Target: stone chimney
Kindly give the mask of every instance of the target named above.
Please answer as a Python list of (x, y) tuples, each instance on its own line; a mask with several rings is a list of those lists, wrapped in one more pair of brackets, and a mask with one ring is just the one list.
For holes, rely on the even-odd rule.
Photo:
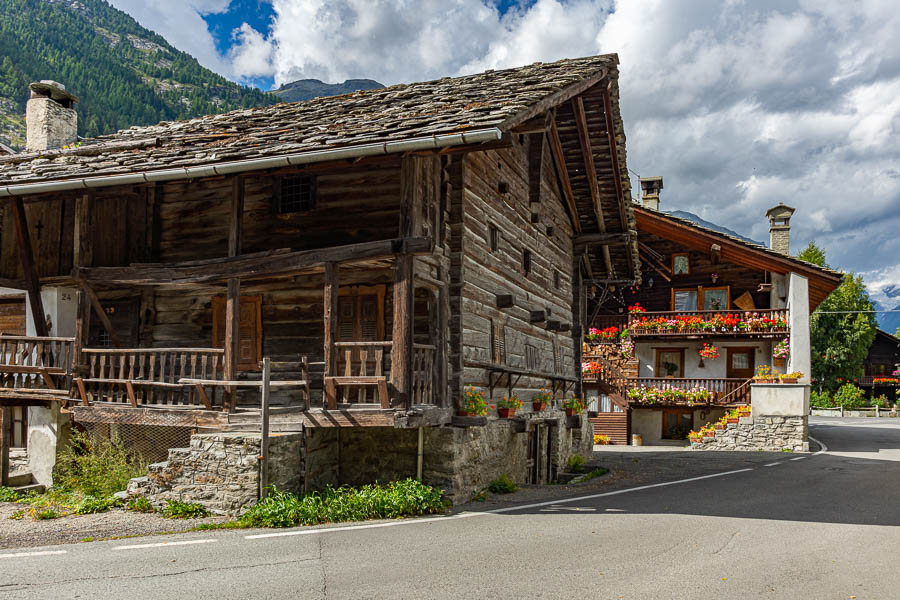
[(795, 209), (780, 202), (778, 205), (768, 210), (766, 214), (770, 222), (770, 248), (784, 255), (790, 255), (790, 221)]
[(30, 84), (31, 94), (26, 106), (26, 151), (41, 151), (61, 147), (75, 142), (77, 138), (77, 115), (73, 105), (78, 101), (76, 97), (66, 91), (65, 86), (54, 81), (44, 80)]
[(642, 190), (643, 206), (655, 210), (659, 210), (659, 192), (663, 187), (663, 178), (660, 176), (641, 178), (640, 183)]

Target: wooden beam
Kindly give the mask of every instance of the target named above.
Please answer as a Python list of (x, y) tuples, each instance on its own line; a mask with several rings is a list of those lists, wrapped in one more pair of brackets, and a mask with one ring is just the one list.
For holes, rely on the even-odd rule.
[(590, 233), (586, 234), (580, 234), (573, 239), (573, 242), (576, 247), (594, 245), (626, 245), (630, 240), (629, 234), (625, 233)]
[(28, 298), (31, 309), (36, 336), (49, 337), (49, 331), (40, 292), (41, 285), (34, 262), (33, 249), (31, 244), (24, 204), (21, 197), (11, 197), (9, 202), (17, 235), (17, 242), (20, 259), (22, 265)]
[(89, 339), (91, 308), (91, 304), (87, 295), (83, 290), (79, 289), (76, 293), (76, 314), (74, 338), (74, 359), (73, 364), (77, 366), (83, 364), (82, 359), (82, 349), (88, 345)]
[[(596, 169), (583, 101), (580, 97), (575, 96), (571, 102), (581, 149), (587, 183), (592, 199), (592, 204), (600, 233), (606, 233), (606, 224), (602, 206)], [(603, 245), (602, 252), (605, 266), (609, 275), (614, 275), (614, 270), (608, 245)]]
[(215, 263), (198, 265), (189, 263), (134, 265), (127, 267), (99, 267), (77, 270), (72, 276), (80, 277), (97, 284), (108, 285), (147, 285), (216, 283), (232, 278), (254, 278), (292, 274), (306, 269), (322, 267), (329, 262), (353, 263), (361, 261), (390, 258), (396, 255), (430, 254), (433, 246), (431, 238), (415, 237), (392, 239), (280, 254), (275, 256), (240, 256), (219, 260)]
[[(612, 104), (610, 94), (611, 81), (605, 75), (601, 82), (604, 104), (604, 113), (612, 166), (614, 183), (619, 211), (620, 221), (624, 230), (629, 228), (626, 212), (625, 203), (630, 202), (630, 198), (626, 199), (623, 192), (622, 179), (623, 174), (620, 169), (618, 158), (615, 127), (612, 112)], [(636, 277), (633, 252), (629, 251), (626, 255), (631, 277)]]
[(108, 317), (97, 295), (90, 285), (82, 279), (77, 279), (83, 293), (87, 296), (89, 301), (104, 328), (107, 332), (113, 345), (118, 349), (123, 348), (123, 344)]
[(559, 179), (562, 184), (564, 200), (569, 210), (573, 225), (576, 233), (581, 233), (581, 226), (572, 188), (568, 173), (556, 123), (555, 116), (551, 122), (551, 124), (548, 140), (550, 145), (551, 152)]
[(413, 276), (414, 270), (413, 257), (408, 255), (397, 256), (394, 271), (394, 291), (393, 304), (394, 308), (392, 342), (392, 373), (391, 377), (397, 396), (397, 400), (404, 405), (408, 405), (410, 398), (412, 375), (411, 371), (413, 338), (412, 333), (413, 305)]
[(649, 256), (642, 253), (639, 253), (640, 258), (649, 264), (650, 267), (652, 268), (662, 277), (668, 282), (671, 282), (671, 277), (666, 274), (660, 267), (660, 265), (653, 260)]
[[(528, 199), (531, 212), (531, 221), (536, 223), (539, 219), (539, 212), (541, 200), (541, 187), (543, 168), (544, 144), (545, 132), (528, 135), (528, 177), (529, 195)], [(546, 129), (546, 121), (543, 128)]]
[(86, 193), (76, 198), (74, 229), (73, 254), (73, 265), (80, 267), (92, 267), (93, 261), (91, 230), (91, 218), (93, 213), (94, 199), (92, 193)]
[[(224, 379), (229, 380), (237, 379), (238, 354), (240, 346), (240, 278), (232, 277), (227, 282), (225, 316), (225, 326)], [(236, 175), (232, 180), (232, 197), (228, 244), (228, 258), (236, 258), (241, 254), (242, 236), (242, 221), (244, 205), (244, 182), (242, 177)], [(226, 391), (228, 398), (227, 406), (229, 410), (234, 410), (237, 400), (237, 388), (227, 386)]]
[(76, 405), (72, 407), (74, 420), (79, 423), (100, 423), (144, 425), (162, 425), (201, 428), (219, 429), (227, 424), (227, 413), (220, 411), (211, 411), (196, 409), (191, 410), (159, 408), (135, 408), (128, 406), (103, 406), (95, 404), (91, 406)]

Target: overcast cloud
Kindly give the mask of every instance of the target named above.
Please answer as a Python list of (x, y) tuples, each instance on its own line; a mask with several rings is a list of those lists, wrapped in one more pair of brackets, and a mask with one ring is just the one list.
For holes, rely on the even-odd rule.
[(662, 175), (665, 179), (661, 208), (686, 210), (759, 240), (768, 240), (765, 210), (781, 201), (797, 208), (792, 233), (795, 253), (811, 239), (825, 247), (832, 266), (864, 273), (875, 297), (884, 302), (900, 282), (900, 146), (896, 143), (900, 119), (900, 13), (894, 0), (617, 0), (536, 0), (502, 14), (490, 0), (271, 0), (276, 14), (268, 32), (245, 25), (233, 32), (234, 45), (225, 56), (218, 55), (199, 14), (226, 10), (228, 0), (168, 0), (151, 3), (117, 0), (113, 3), (214, 69), (236, 80), (270, 76), (277, 84), (310, 77), (335, 82), (350, 78), (371, 78), (388, 84), (614, 51), (620, 55), (622, 109), (626, 128), (629, 168), (642, 175)]

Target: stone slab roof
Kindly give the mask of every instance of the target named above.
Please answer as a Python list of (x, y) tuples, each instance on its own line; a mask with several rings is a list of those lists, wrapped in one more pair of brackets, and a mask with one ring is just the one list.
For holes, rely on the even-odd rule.
[(163, 122), (153, 126), (135, 127), (82, 142), (80, 147), (0, 157), (0, 185), (54, 181), (75, 178), (116, 175), (177, 167), (211, 165), (222, 162), (267, 157), (390, 141), (503, 126), (558, 92), (617, 66), (617, 55), (609, 55), (572, 59), (418, 83), (396, 85), (382, 89), (259, 108), (245, 109), (178, 122)]

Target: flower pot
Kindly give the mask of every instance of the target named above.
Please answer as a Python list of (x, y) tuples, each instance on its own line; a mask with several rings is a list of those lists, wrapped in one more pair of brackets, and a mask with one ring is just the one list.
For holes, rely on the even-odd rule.
[(547, 404), (546, 403), (538, 402), (533, 402), (532, 407), (533, 405), (533, 411), (537, 412), (541, 412), (547, 408)]
[(773, 360), (774, 366), (779, 367), (784, 367), (785, 363), (785, 358), (783, 358), (775, 357)]
[(457, 415), (461, 417), (469, 417), (476, 416), (474, 412), (470, 411), (459, 410), (458, 412), (457, 410)]
[(723, 430), (727, 427), (724, 424), (720, 423), (716, 423), (715, 425), (715, 429), (718, 430)]
[(727, 419), (727, 423), (732, 424), (730, 423), (735, 423), (735, 424), (739, 422), (739, 418), (735, 417), (736, 418), (729, 418)]
[(773, 378), (768, 378), (766, 379), (755, 379), (754, 382), (757, 383), (762, 383), (767, 384), (774, 383), (777, 381)]
[(694, 437), (690, 437), (689, 440), (692, 443), (699, 443), (702, 441), (702, 437), (698, 436), (692, 436)]
[(516, 409), (512, 408), (497, 408), (498, 417), (506, 419), (513, 417), (515, 414)]
[(575, 409), (571, 408), (566, 408), (565, 411), (565, 415), (568, 416), (575, 416), (577, 413)]
[(788, 384), (794, 384), (798, 383), (798, 379), (796, 378), (781, 378), (779, 383)]

